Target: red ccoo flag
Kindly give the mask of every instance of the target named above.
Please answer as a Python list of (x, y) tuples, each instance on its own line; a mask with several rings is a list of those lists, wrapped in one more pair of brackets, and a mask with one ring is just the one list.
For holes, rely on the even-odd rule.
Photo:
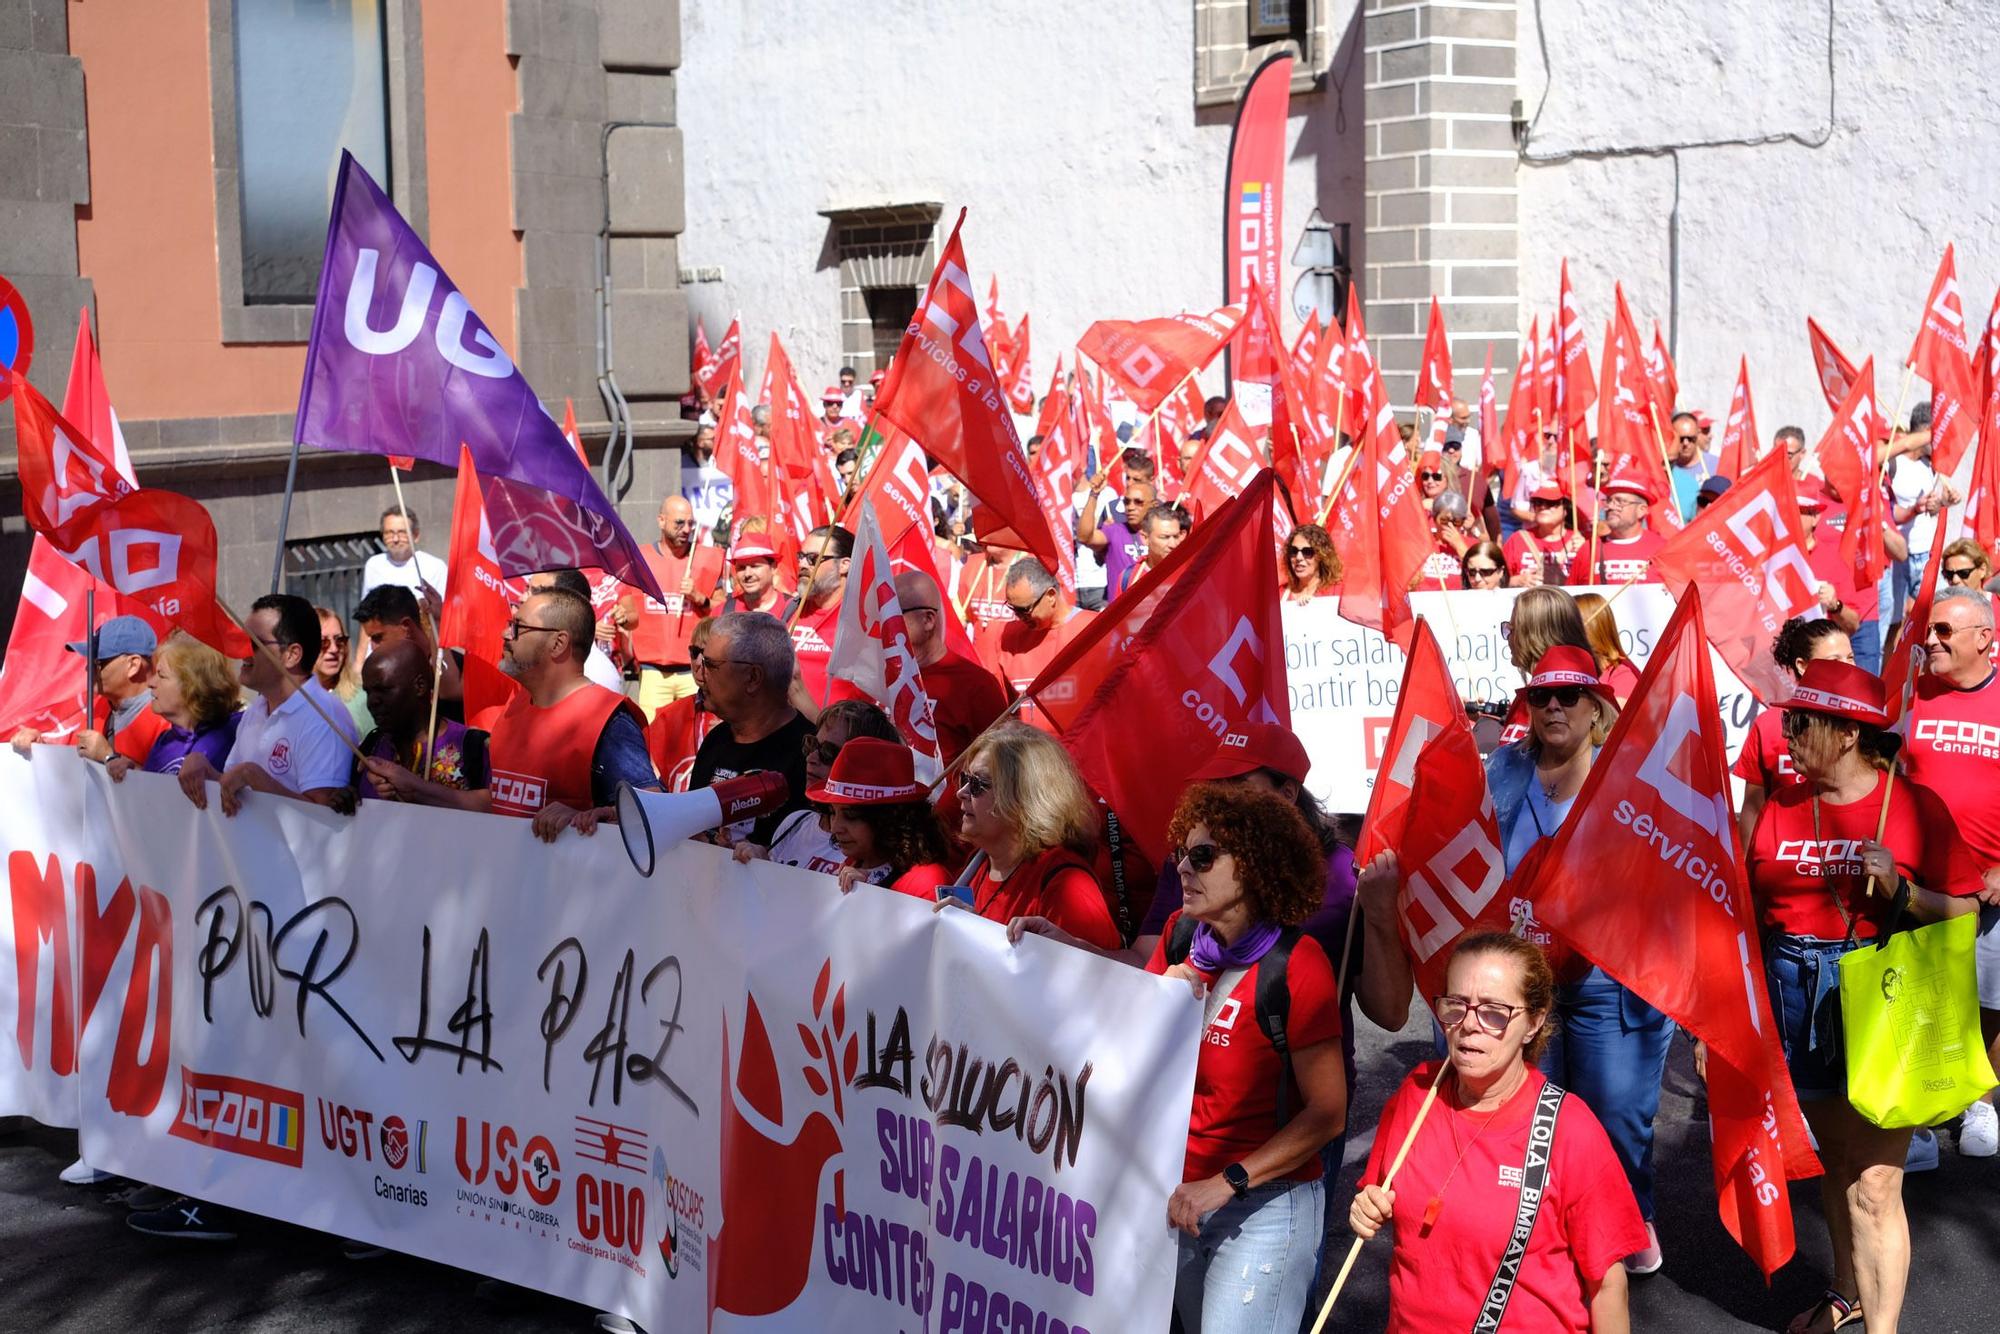
[(1016, 330), (1009, 360), (1006, 392), (1012, 411), (1021, 416), (1033, 412), (1034, 404), (1031, 377), (1031, 315), (1024, 313)]
[[(588, 468), (589, 460), (582, 444), (572, 399), (565, 397), (565, 415), (562, 433), (579, 458)], [(465, 447), (461, 446), (461, 468), (468, 456)]]
[(728, 327), (719, 346), (715, 349), (705, 366), (698, 366), (694, 373), (694, 380), (711, 399), (717, 397), (730, 385), (732, 376), (740, 375), (741, 323), (739, 314)]
[(1818, 1174), (1769, 1008), (1755, 913), (1733, 838), (1735, 825), (1724, 740), (1697, 590), (1688, 591), (1671, 618), (1563, 825), (1524, 859), (1509, 884), (1530, 887), (1536, 920), (1706, 1044), (1715, 1185), (1722, 1222), (1768, 1277), (1791, 1258), (1795, 1244), (1786, 1181)]
[(1652, 345), (1647, 357), (1647, 373), (1652, 389), (1655, 408), (1662, 422), (1669, 420), (1676, 409), (1678, 394), (1678, 377), (1672, 358), (1667, 349), (1656, 319), (1652, 331)]
[(1605, 347), (1598, 425), (1598, 443), (1606, 457), (1611, 475), (1637, 475), (1660, 502), (1650, 511), (1670, 534), (1684, 527), (1678, 506), (1672, 502), (1673, 490), (1661, 449), (1657, 423), (1651, 409), (1651, 391), (1646, 373), (1642, 346), (1619, 284), (1615, 289), (1615, 309)]
[(1556, 410), (1554, 417), (1567, 436), (1583, 426), (1590, 408), (1596, 401), (1597, 393), (1591, 370), (1583, 320), (1569, 281), (1566, 258), (1561, 267), (1559, 305), (1556, 328), (1557, 360), (1554, 382)]
[(503, 640), (513, 606), (526, 590), (516, 581), (510, 581), (501, 571), (484, 508), (479, 480), (469, 448), (462, 445), (454, 497), (444, 606), (439, 625), (440, 644), (465, 651), (468, 670), (464, 674), (464, 711), (468, 721), (504, 707), (520, 687), (499, 670)]
[(1813, 318), (1807, 317), (1807, 333), (1817, 379), (1830, 410), (1837, 412), (1850, 392), (1856, 376), (1856, 369)]
[(1453, 373), (1448, 338), (1438, 299), (1433, 295), (1415, 401), (1416, 406), (1433, 412), (1429, 448), (1441, 449), (1451, 410)]
[(902, 607), (896, 593), (891, 559), (872, 505), (863, 505), (855, 533), (854, 555), (837, 617), (837, 629), (827, 671), (829, 677), (846, 682), (884, 709), (907, 744), (942, 767), (932, 702), (923, 683), (917, 659), (911, 649)]
[(1717, 474), (1733, 481), (1755, 464), (1762, 452), (1757, 434), (1751, 390), (1747, 374), (1747, 358), (1739, 358), (1739, 373), (1726, 421), (1717, 464)]
[(1245, 316), (1242, 306), (1225, 306), (1206, 315), (1186, 314), (1137, 321), (1101, 320), (1091, 324), (1077, 344), (1078, 351), (1096, 363), (1104, 373), (1116, 380), (1142, 413), (1150, 414), (1189, 377), (1208, 366), (1236, 333)]
[(877, 399), (876, 412), (922, 442), (932, 457), (959, 478), (980, 503), (975, 517), (982, 540), (1027, 551), (1059, 574), (1065, 566), (1048, 516), (1044, 514), (1012, 416), (996, 383), (983, 336), (960, 237), (965, 214), (962, 209), (922, 300), (907, 329)]
[(1872, 357), (1863, 366), (1818, 445), (1817, 454), (1829, 482), (1837, 488), (1849, 514), (1841, 537), (1841, 556), (1855, 570), (1859, 588), (1874, 588), (1880, 580), (1886, 560), (1882, 537), (1885, 511), (1879, 448), (1887, 429), (1876, 403)]
[(1403, 672), (1395, 710), (1378, 747), (1370, 736), (1367, 747), (1376, 772), (1355, 853), (1356, 865), (1365, 865), (1381, 852), (1401, 847), (1417, 757), (1431, 738), (1453, 727), (1466, 728), (1469, 722), (1441, 650), (1427, 621), (1418, 617)]
[(1980, 345), (1977, 370), (1979, 400), (1982, 406), (1975, 458), (1965, 503), (1964, 520), (1985, 550), (1992, 552), (2000, 538), (2000, 292), (1997, 292)]
[[(1894, 649), (1884, 655), (1880, 677), (1883, 683), (1891, 726), (1903, 716), (1916, 675), (1928, 659), (1924, 641), (1929, 633), (1938, 577), (1946, 545), (1938, 542), (1930, 554), (1919, 589), (1902, 623)], [(1945, 531), (1947, 507), (1938, 512), (1939, 531)]]
[[(1283, 632), (1268, 536), (1276, 483), (1267, 471), (1189, 536), (1161, 566), (1147, 573), (1073, 640), (1026, 690), (1053, 721), (1088, 785), (1116, 811), (1139, 847), (1157, 864), (1165, 856), (1168, 821), (1182, 789), (1228, 731), (1250, 721), (1290, 723)], [(1145, 728), (1134, 730), (1132, 719), (1145, 718)]]
[(713, 374), (711, 367), (714, 361), (714, 354), (707, 335), (704, 322), (698, 315), (692, 353), (692, 369), (693, 377), (697, 383), (703, 382), (706, 377)]
[(1377, 366), (1371, 359), (1365, 370), (1367, 415), (1356, 422), (1355, 447), (1359, 454), (1328, 510), (1328, 530), (1345, 568), (1338, 611), (1342, 618), (1375, 629), (1408, 651), (1413, 624), (1408, 589), (1435, 546), (1418, 494), (1415, 477)]
[(1775, 449), (1737, 478), (1733, 486), (1704, 510), (1654, 557), (1654, 569), (1677, 599), (1697, 585), (1709, 600), (1704, 622), (1716, 651), (1762, 703), (1777, 707), (1792, 693), (1793, 677), (1772, 660), (1771, 648), (1785, 620), (1817, 608), (1819, 577), (1807, 562), (1795, 488), (1786, 452)]
[(1950, 476), (1975, 436), (1980, 408), (1968, 345), (1967, 330), (1956, 276), (1953, 247), (1948, 244), (1930, 290), (1918, 333), (1906, 363), (1931, 386), (1933, 465), (1940, 476)]
[(1443, 993), (1451, 946), (1467, 932), (1509, 929), (1511, 900), (1500, 892), (1507, 881), (1497, 821), (1477, 743), (1469, 726), (1447, 727), (1428, 738), (1414, 756), (1397, 855), (1404, 882), (1398, 898), (1398, 918), (1412, 962), (1417, 988), (1430, 1003)]

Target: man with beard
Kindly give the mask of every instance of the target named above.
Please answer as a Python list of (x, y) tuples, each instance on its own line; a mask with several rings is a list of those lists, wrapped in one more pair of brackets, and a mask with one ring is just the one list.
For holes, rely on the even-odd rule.
[(801, 545), (797, 564), (804, 606), (788, 605), (780, 617), (789, 623), (798, 665), (798, 682), (815, 710), (826, 703), (829, 665), (842, 596), (854, 543), (854, 534), (836, 524), (813, 529)]

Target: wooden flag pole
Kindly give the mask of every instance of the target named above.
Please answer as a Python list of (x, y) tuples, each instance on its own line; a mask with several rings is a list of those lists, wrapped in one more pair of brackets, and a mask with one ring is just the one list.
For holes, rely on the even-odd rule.
[(434, 662), (434, 675), (430, 714), (424, 747), (419, 759), (418, 776), (422, 777), (435, 746), (437, 704), (441, 683), (444, 648), (439, 627), (432, 622), (422, 591), (426, 586), (417, 553), (415, 529), (411, 523), (400, 483), (399, 471), (394, 462), (390, 460), (389, 467), (396, 503), (411, 545), (411, 560), (417, 571), (417, 600), (421, 627), (432, 642)]
[[(1384, 1190), (1388, 1190), (1412, 1148), (1416, 1137), (1425, 1121), (1449, 1069), (1448, 1065), (1439, 1070), (1425, 1096), (1413, 1121), (1381, 1184)], [(1312, 1334), (1322, 1334), (1365, 1241), (1357, 1235), (1312, 1328)]]
[(1906, 363), (1896, 406), (1890, 417), (1890, 435), (1877, 471), (1877, 482), (1878, 486), (1885, 480), (1897, 440), (1901, 433), (1898, 424), (1914, 372), (1914, 363)]
[(85, 644), (86, 706), (82, 727), (86, 730), (95, 730), (95, 690), (97, 671), (97, 626), (94, 609), (96, 579), (92, 578), (86, 590), (86, 629)]
[(1640, 576), (1636, 574), (1629, 577), (1619, 585), (1612, 595), (1604, 601), (1603, 605), (1595, 609), (1585, 620), (1586, 629), (1596, 617), (1609, 611), (1613, 603), (1628, 590), (1641, 580)]

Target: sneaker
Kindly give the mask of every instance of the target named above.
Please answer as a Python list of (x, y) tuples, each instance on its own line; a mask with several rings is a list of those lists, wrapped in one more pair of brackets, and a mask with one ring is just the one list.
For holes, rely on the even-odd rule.
[(115, 1178), (115, 1174), (93, 1168), (80, 1158), (59, 1173), (59, 1180), (68, 1185), (87, 1186), (96, 1185)]
[(235, 1240), (234, 1215), (221, 1207), (183, 1197), (176, 1197), (171, 1204), (156, 1210), (135, 1212), (126, 1219), (132, 1228), (148, 1235), (191, 1241), (222, 1242)]
[(1656, 1230), (1653, 1222), (1647, 1222), (1648, 1245), (1644, 1249), (1624, 1258), (1623, 1263), (1628, 1273), (1636, 1275), (1649, 1275), (1661, 1269), (1664, 1262)]
[(1936, 1170), (1940, 1159), (1938, 1142), (1934, 1133), (1928, 1129), (1919, 1129), (1913, 1133), (1906, 1156), (1905, 1173), (1915, 1173)]
[(121, 1204), (135, 1212), (151, 1212), (165, 1207), (180, 1198), (178, 1193), (144, 1183), (134, 1183), (128, 1187), (112, 1193), (106, 1200), (110, 1203)]
[(1966, 1108), (1957, 1138), (1957, 1148), (1960, 1155), (1968, 1157), (1992, 1157), (2000, 1152), (2000, 1114), (1992, 1104), (1983, 1099)]

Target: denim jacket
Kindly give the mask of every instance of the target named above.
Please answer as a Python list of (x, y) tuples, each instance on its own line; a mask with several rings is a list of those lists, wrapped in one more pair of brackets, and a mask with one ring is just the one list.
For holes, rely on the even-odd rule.
[[(1496, 816), (1503, 856), (1511, 841), (1518, 821), (1524, 817), (1529, 786), (1535, 779), (1535, 763), (1523, 741), (1500, 746), (1490, 753), (1486, 762), (1487, 781)], [(1506, 868), (1510, 874), (1516, 867), (1510, 860)]]

